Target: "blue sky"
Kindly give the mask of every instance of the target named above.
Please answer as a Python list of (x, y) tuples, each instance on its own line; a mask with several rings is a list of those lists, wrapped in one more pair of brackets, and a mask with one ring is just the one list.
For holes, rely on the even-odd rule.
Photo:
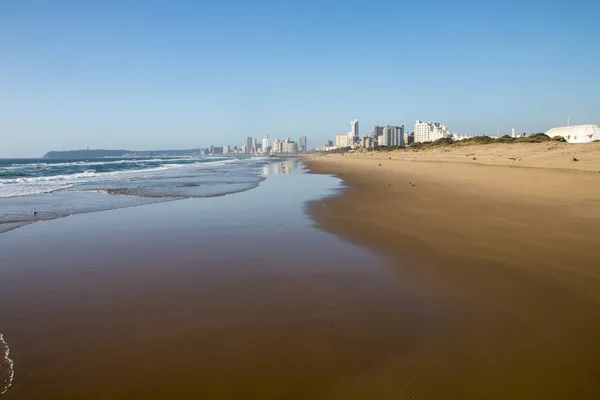
[(4, 0), (0, 2), (0, 157), (36, 157), (47, 151), (90, 147), (139, 149), (184, 148), (243, 143), (245, 136), (280, 138), (308, 135), (310, 146), (316, 146), (340, 132), (348, 132), (350, 119), (359, 118), (362, 133), (370, 132), (374, 124), (404, 124), (409, 131), (417, 118), (445, 123), (454, 131), (471, 134), (496, 132), (497, 123), (505, 134), (514, 126), (519, 132), (543, 131), (566, 123), (566, 112), (573, 114), (572, 123), (600, 123), (600, 32), (598, 20), (600, 2), (564, 1), (543, 2), (339, 1), (69, 1)]

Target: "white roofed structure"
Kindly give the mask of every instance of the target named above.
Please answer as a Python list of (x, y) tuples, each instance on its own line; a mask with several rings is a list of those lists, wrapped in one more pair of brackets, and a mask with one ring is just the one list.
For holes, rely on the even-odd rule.
[(547, 131), (546, 135), (550, 137), (561, 136), (569, 143), (587, 143), (596, 140), (600, 140), (600, 125), (588, 124), (586, 125), (578, 125), (553, 128)]

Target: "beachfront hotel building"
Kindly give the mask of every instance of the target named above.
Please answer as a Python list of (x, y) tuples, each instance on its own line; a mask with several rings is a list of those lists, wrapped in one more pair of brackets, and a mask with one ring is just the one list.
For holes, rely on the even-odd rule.
[(281, 141), (277, 138), (273, 141), (271, 151), (273, 153), (280, 153), (281, 151)]
[(349, 147), (351, 146), (350, 141), (350, 134), (337, 134), (336, 136), (336, 140), (335, 145), (338, 147)]
[(296, 153), (298, 148), (298, 147), (295, 142), (291, 142), (293, 140), (288, 137), (287, 136), (283, 142), (281, 142), (281, 152), (284, 153)]
[(382, 128), (382, 134), (378, 136), (378, 146), (403, 146), (405, 142), (404, 139), (404, 126), (392, 126), (388, 125)]
[(247, 154), (251, 153), (252, 149), (254, 148), (253, 143), (254, 145), (254, 141), (252, 137), (247, 137), (245, 146), (246, 148), (246, 149), (245, 153)]
[(301, 136), (299, 137), (298, 146), (298, 151), (302, 152), (306, 152), (307, 150), (307, 137), (305, 136)]
[(266, 136), (262, 139), (262, 153), (268, 153), (269, 143), (268, 135), (264, 135)]
[(435, 141), (436, 140), (449, 137), (449, 131), (448, 127), (439, 123), (434, 123), (426, 121), (417, 120), (414, 126), (414, 143)]

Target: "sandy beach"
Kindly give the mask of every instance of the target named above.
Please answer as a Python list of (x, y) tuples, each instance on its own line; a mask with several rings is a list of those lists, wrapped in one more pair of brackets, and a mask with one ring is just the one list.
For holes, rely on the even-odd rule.
[(419, 345), (403, 355), (422, 398), (599, 398), (600, 391), (600, 239), (600, 142), (587, 145), (537, 144), (470, 146), (414, 152), (407, 151), (318, 156), (304, 158), (314, 173), (336, 174), (348, 187), (342, 196), (312, 202), (310, 212), (321, 227), (354, 243), (373, 249), (388, 257), (391, 271), (427, 308), (420, 328)]
[(0, 234), (0, 325), (14, 365), (14, 382), (1, 399), (276, 399), (415, 399), (598, 398), (600, 391), (600, 316), (598, 210), (600, 173), (586, 171), (477, 165), (466, 162), (402, 160), (400, 154), (309, 157), (306, 162), (314, 174), (307, 173), (292, 160), (265, 167), (266, 180), (253, 190), (219, 197), (181, 200), (77, 215), (34, 223)]

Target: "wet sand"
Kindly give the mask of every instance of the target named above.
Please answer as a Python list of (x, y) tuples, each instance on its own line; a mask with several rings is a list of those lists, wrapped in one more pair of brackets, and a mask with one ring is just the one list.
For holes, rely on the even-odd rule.
[(0, 235), (0, 325), (15, 364), (15, 383), (1, 399), (249, 399), (364, 398), (364, 394), (418, 396), (409, 367), (398, 362), (422, 343), (423, 316), (431, 311), (404, 283), (394, 278), (381, 257), (318, 229), (305, 213), (306, 202), (336, 193), (341, 183), (333, 177), (299, 173), (272, 175), (276, 167), (258, 189), (218, 198), (192, 199), (80, 215), (32, 224)]
[[(532, 168), (485, 165), (447, 159), (449, 155), (403, 153), (357, 154), (350, 156), (312, 156), (304, 159), (314, 173), (336, 174), (348, 185), (344, 195), (311, 203), (310, 211), (320, 227), (358, 245), (376, 250), (387, 259), (390, 270), (423, 305), (417, 326), (418, 338), (400, 358), (393, 356), (382, 374), (385, 383), (409, 374), (411, 387), (423, 398), (533, 399), (564, 398), (600, 399), (600, 218), (600, 176), (597, 172), (553, 169), (546, 155)], [(599, 165), (586, 165), (582, 169), (595, 170)]]

